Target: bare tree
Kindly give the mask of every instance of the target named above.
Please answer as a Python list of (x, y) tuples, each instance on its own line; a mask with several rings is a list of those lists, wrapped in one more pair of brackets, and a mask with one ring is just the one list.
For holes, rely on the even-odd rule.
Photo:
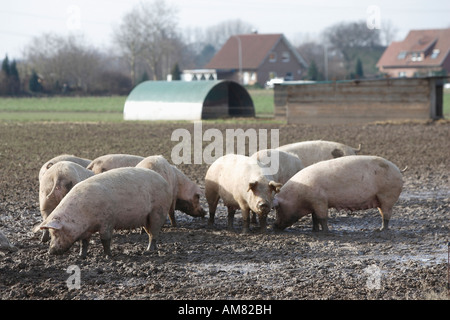
[(136, 68), (137, 60), (143, 51), (142, 34), (142, 30), (139, 17), (140, 15), (138, 6), (124, 16), (121, 24), (114, 30), (113, 39), (114, 42), (119, 51), (120, 56), (124, 58), (129, 65), (130, 71), (130, 76), (133, 87), (136, 83)]
[[(170, 61), (162, 61), (166, 57), (170, 57), (170, 53), (175, 47), (174, 43), (177, 37), (177, 25), (176, 12), (174, 8), (167, 6), (164, 0), (156, 0), (152, 3), (141, 4), (141, 14), (140, 18), (143, 29), (143, 57), (147, 64), (153, 74), (153, 79), (158, 80), (158, 68), (162, 62), (164, 62), (168, 65), (170, 65)], [(171, 66), (165, 71), (170, 72)]]
[(170, 70), (176, 61), (171, 61), (172, 54), (177, 46), (178, 39), (176, 9), (167, 5), (164, 0), (155, 0), (151, 2), (141, 2), (131, 11), (125, 15), (121, 25), (114, 33), (114, 40), (129, 63), (131, 71), (130, 73), (134, 83), (136, 81), (135, 70), (138, 58), (143, 60), (151, 73), (154, 80), (164, 77)]
[(243, 21), (239, 19), (229, 20), (221, 22), (214, 26), (207, 28), (205, 34), (205, 43), (213, 45), (216, 50), (219, 50), (228, 39), (233, 35), (242, 34), (246, 34), (254, 32), (255, 28), (250, 24)]
[(391, 20), (382, 20), (381, 23), (381, 28), (380, 30), (382, 43), (386, 46), (389, 46), (391, 42), (395, 40), (398, 32), (398, 28), (393, 24)]
[(380, 31), (377, 29), (368, 29), (365, 21), (361, 21), (359, 22), (342, 22), (331, 26), (326, 29), (323, 34), (325, 41), (325, 45), (329, 48), (331, 52), (336, 51), (336, 54), (341, 54), (344, 60), (347, 73), (350, 73), (353, 68), (358, 55), (362, 49), (369, 49), (378, 48), (381, 46)]
[(44, 35), (34, 38), (25, 50), (25, 55), (30, 70), (34, 69), (43, 77), (48, 90), (57, 89), (65, 83), (87, 92), (91, 86), (95, 81), (96, 74), (99, 74), (100, 60), (100, 55), (99, 51), (87, 43), (83, 36), (76, 35), (72, 35), (65, 37), (53, 34), (44, 34)]

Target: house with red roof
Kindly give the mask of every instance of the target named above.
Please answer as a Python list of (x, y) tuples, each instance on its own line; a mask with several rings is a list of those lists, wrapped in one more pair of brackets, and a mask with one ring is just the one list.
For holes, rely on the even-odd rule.
[(216, 70), (217, 79), (232, 80), (244, 85), (253, 85), (257, 83), (263, 87), (268, 80), (276, 78), (282, 78), (286, 80), (299, 80), (306, 73), (308, 66), (306, 62), (297, 51), (289, 42), (283, 34), (244, 34), (231, 36), (223, 46), (204, 68)]
[(426, 76), (450, 74), (450, 28), (446, 29), (411, 30), (403, 41), (396, 42), (392, 42), (382, 55), (377, 64), (379, 71), (393, 77), (403, 77)]

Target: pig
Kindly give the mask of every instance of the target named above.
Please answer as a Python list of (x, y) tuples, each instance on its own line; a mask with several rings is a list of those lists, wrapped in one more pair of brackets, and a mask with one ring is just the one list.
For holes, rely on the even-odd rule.
[(297, 155), (287, 152), (281, 150), (273, 149), (265, 149), (257, 152), (252, 155), (251, 158), (255, 159), (260, 166), (269, 168), (272, 167), (276, 169), (271, 175), (274, 181), (284, 184), (294, 175), (299, 171), (304, 168), (302, 162)]
[(91, 163), (91, 160), (85, 158), (81, 158), (73, 155), (63, 154), (58, 156), (57, 156), (49, 160), (43, 165), (42, 166), (39, 172), (39, 181), (40, 181), (45, 172), (53, 165), (58, 162), (61, 161), (70, 161), (78, 164), (85, 168)]
[(5, 235), (0, 230), (0, 251), (3, 251), (14, 252), (18, 250), (15, 246), (11, 244)]
[(157, 172), (166, 179), (172, 192), (173, 199), (171, 208), (169, 212), (169, 218), (172, 226), (176, 228), (175, 210), (178, 210), (195, 217), (205, 217), (205, 212), (200, 203), (200, 197), (204, 192), (182, 172), (177, 168), (169, 163), (162, 155), (154, 155), (146, 158), (135, 166), (138, 167), (151, 169)]
[(261, 167), (257, 164), (256, 160), (243, 155), (228, 154), (219, 158), (213, 162), (207, 171), (205, 178), (205, 194), (209, 207), (209, 227), (214, 224), (215, 212), (220, 197), (228, 210), (228, 228), (232, 230), (235, 211), (240, 208), (242, 212), (243, 224), (243, 234), (249, 233), (250, 214), (250, 210), (258, 214), (259, 218), (261, 232), (266, 232), (266, 218), (272, 207), (273, 193), (279, 192), (282, 184), (274, 181), (265, 176)]
[[(74, 162), (68, 161), (59, 161), (49, 168), (40, 179), (39, 190), (39, 197), (40, 209), (43, 220), (45, 220), (61, 201), (64, 196), (71, 190), (74, 185), (94, 175), (93, 172)], [(41, 240), (43, 243), (48, 241), (50, 238), (48, 230), (44, 230)]]
[(309, 166), (320, 161), (332, 159), (350, 155), (356, 155), (361, 149), (361, 145), (356, 149), (340, 143), (331, 141), (317, 140), (312, 141), (307, 141), (294, 143), (281, 146), (277, 148), (279, 150), (292, 153), (298, 156), (301, 160), (304, 167)]
[(328, 215), (328, 208), (345, 209), (353, 211), (374, 208), (378, 208), (382, 218), (381, 231), (387, 230), (393, 207), (400, 195), (403, 185), (402, 172), (391, 162), (380, 157), (358, 155), (360, 156), (349, 156), (320, 162), (305, 168), (292, 177), (281, 189), (274, 199), (274, 207), (276, 211), (276, 219), (274, 223), (274, 230), (282, 230), (294, 223), (303, 216), (312, 213), (313, 231), (319, 231), (319, 224), (323, 231), (328, 231), (327, 221)]
[(87, 169), (91, 170), (96, 174), (102, 173), (115, 168), (126, 167), (135, 167), (138, 163), (144, 159), (144, 157), (135, 155), (123, 154), (107, 154), (109, 155), (104, 155), (97, 158), (93, 160), (87, 168)]
[[(299, 171), (303, 169), (303, 165), (301, 161), (297, 155), (283, 151), (275, 149), (266, 149), (256, 152), (250, 157), (256, 159), (259, 165), (270, 169), (273, 168), (275, 172), (271, 172), (271, 176), (274, 181), (279, 183), (284, 184), (293, 176)], [(256, 223), (256, 215), (253, 211), (252, 219), (252, 223)]]
[(111, 241), (113, 230), (144, 227), (149, 237), (149, 243), (146, 251), (155, 250), (160, 231), (166, 219), (172, 201), (168, 183), (161, 175), (152, 170), (143, 168), (131, 168), (127, 167), (110, 170), (102, 174), (96, 175), (75, 185), (48, 217), (39, 225), (34, 228), (33, 232), (48, 229), (51, 237), (49, 254), (62, 254), (68, 250), (75, 241), (81, 240), (81, 249), (80, 254), (82, 258), (86, 258), (89, 240), (94, 232), (99, 232), (105, 255), (111, 256)]

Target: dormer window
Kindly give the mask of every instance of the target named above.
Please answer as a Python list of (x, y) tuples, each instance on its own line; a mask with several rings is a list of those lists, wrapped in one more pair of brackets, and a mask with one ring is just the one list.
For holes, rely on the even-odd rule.
[(431, 55), (431, 59), (436, 59), (438, 56), (440, 52), (440, 50), (438, 49), (434, 49)]
[(406, 51), (402, 51), (398, 54), (397, 59), (402, 60), (400, 59), (405, 59), (405, 58), (407, 54), (407, 53)]
[(423, 57), (421, 53), (417, 52), (413, 52), (412, 54), (411, 52), (411, 61), (422, 61), (423, 59)]

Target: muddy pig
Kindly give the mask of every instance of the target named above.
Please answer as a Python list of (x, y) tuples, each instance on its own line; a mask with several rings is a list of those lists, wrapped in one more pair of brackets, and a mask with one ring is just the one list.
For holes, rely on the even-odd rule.
[(398, 199), (403, 187), (402, 172), (391, 162), (378, 156), (364, 156), (349, 156), (320, 162), (304, 169), (291, 178), (281, 189), (274, 199), (274, 205), (276, 212), (276, 220), (274, 224), (275, 229), (282, 230), (296, 222), (302, 216), (312, 213), (313, 223), (313, 231), (319, 231), (320, 224), (323, 231), (327, 231), (328, 208), (345, 209), (353, 211), (374, 208), (378, 208), (382, 218), (382, 225), (380, 230), (387, 230), (393, 207)]
[(307, 141), (294, 143), (281, 146), (277, 148), (279, 150), (292, 153), (298, 156), (302, 162), (303, 166), (306, 167), (310, 165), (324, 160), (328, 160), (345, 156), (352, 155), (356, 155), (361, 149), (361, 145), (359, 145), (358, 149), (336, 142), (319, 140), (315, 140), (313, 141)]
[[(44, 174), (40, 180), (39, 191), (39, 197), (40, 209), (43, 220), (45, 220), (61, 201), (64, 196), (71, 190), (74, 185), (94, 175), (93, 172), (76, 163), (68, 161), (59, 161), (50, 167)], [(50, 239), (48, 230), (45, 230), (40, 241), (45, 242)]]
[(200, 196), (204, 194), (201, 189), (182, 172), (177, 168), (169, 163), (162, 155), (154, 155), (146, 158), (136, 165), (136, 167), (146, 168), (154, 170), (166, 179), (172, 192), (173, 197), (172, 206), (169, 212), (169, 216), (172, 226), (176, 226), (175, 210), (179, 210), (189, 215), (196, 217), (205, 217), (205, 212), (200, 203)]
[(38, 226), (32, 230), (49, 229), (51, 237), (49, 254), (61, 254), (68, 250), (75, 241), (81, 240), (81, 247), (80, 256), (86, 257), (88, 244), (92, 234), (98, 231), (106, 256), (112, 256), (110, 247), (113, 230), (118, 229), (129, 229), (143, 226), (148, 234), (149, 238), (149, 244), (147, 250), (156, 250), (156, 244), (161, 228), (165, 221), (171, 204), (171, 194), (168, 184), (162, 176), (152, 170), (141, 168), (117, 168), (94, 176), (75, 185), (50, 215)]
[(250, 214), (250, 210), (259, 215), (260, 227), (261, 232), (266, 232), (266, 218), (272, 207), (273, 193), (278, 192), (282, 185), (281, 184), (269, 179), (263, 174), (263, 170), (257, 163), (255, 159), (241, 155), (229, 154), (217, 159), (209, 168), (205, 177), (205, 194), (209, 207), (209, 225), (213, 225), (217, 205), (221, 197), (228, 210), (228, 228), (232, 230), (234, 215), (236, 210), (241, 208), (243, 221), (243, 233), (249, 233)]
[(87, 168), (87, 169), (91, 170), (96, 174), (102, 173), (112, 169), (123, 167), (134, 167), (145, 158), (140, 156), (135, 155), (123, 154), (107, 154), (109, 155), (104, 155), (97, 158), (93, 160)]
[(39, 172), (39, 182), (44, 174), (51, 166), (60, 161), (68, 161), (76, 163), (80, 165), (85, 168), (91, 163), (91, 160), (75, 156), (73, 155), (64, 154), (57, 156), (49, 160), (43, 165), (42, 166)]

